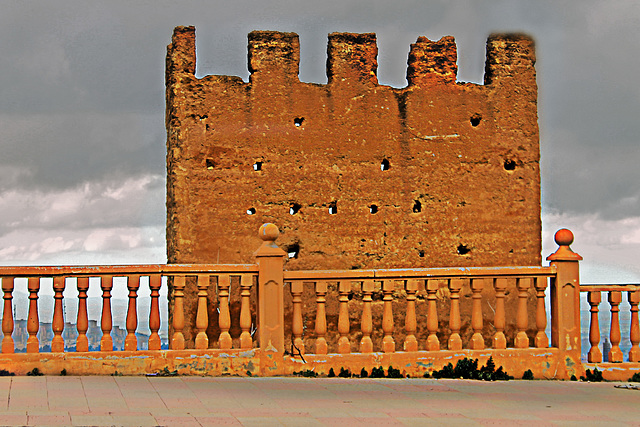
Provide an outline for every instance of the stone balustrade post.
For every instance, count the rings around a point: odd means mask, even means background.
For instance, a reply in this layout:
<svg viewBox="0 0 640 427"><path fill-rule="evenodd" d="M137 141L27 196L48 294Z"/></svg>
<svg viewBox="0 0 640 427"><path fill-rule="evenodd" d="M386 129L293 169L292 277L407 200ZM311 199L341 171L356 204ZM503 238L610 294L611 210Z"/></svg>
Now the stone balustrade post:
<svg viewBox="0 0 640 427"><path fill-rule="evenodd" d="M571 250L570 246L574 239L573 233L567 229L561 229L555 233L555 241L559 246L558 250L547 257L551 266L555 266L557 270L557 275L551 283L551 334L552 346L564 351L575 351L579 362L581 349L580 326L580 297L579 264L582 257Z"/></svg>
<svg viewBox="0 0 640 427"><path fill-rule="evenodd" d="M263 242L261 247L256 251L255 255L259 270L257 297L258 302L257 319L257 329L260 349L264 351L268 349L277 351L280 355L284 353L284 297L283 288L284 284L283 269L284 258L287 254L276 245L275 241L279 235L279 231L276 225L268 223L261 226L259 230L259 235Z"/></svg>

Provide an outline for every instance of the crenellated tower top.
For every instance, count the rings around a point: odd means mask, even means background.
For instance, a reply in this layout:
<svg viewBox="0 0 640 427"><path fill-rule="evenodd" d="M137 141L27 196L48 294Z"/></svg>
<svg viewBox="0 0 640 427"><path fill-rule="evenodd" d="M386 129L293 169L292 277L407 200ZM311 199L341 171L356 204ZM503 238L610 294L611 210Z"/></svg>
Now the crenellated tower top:
<svg viewBox="0 0 640 427"><path fill-rule="evenodd" d="M352 33L331 33L328 37L326 72L329 84L340 84L357 81L366 84L377 85L377 59L378 49L375 33L356 34ZM252 31L248 36L248 69L251 74L250 83L259 82L263 79L299 81L300 43L297 33L270 31ZM533 39L523 34L492 34L487 41L484 85L500 84L501 79L532 79L535 85L535 51ZM408 87L438 84L456 84L457 70L457 48L453 36L446 36L435 42L422 36L411 47L408 59L407 77ZM168 74L183 73L194 74L196 67L195 44L195 27L175 27L172 43L168 48L168 69L173 71Z"/></svg>

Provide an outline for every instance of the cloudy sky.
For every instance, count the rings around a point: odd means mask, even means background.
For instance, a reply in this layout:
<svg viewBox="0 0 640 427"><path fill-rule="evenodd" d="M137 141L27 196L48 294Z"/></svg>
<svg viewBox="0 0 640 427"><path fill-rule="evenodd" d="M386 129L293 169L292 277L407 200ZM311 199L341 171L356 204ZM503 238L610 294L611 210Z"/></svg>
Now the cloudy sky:
<svg viewBox="0 0 640 427"><path fill-rule="evenodd" d="M482 1L422 0L258 1L22 1L0 0L0 265L57 264L166 263L164 239L165 192L164 59L174 26L195 24L197 32L198 75L217 74L248 76L246 61L246 34L254 29L298 32L301 43L301 81L325 83L326 35L333 31L377 32L379 51L379 82L396 87L406 87L406 62L410 44L422 35L434 39L453 34L458 44L459 81L482 83L486 37L493 32L516 31L533 35L537 44L543 209L543 255L553 252L552 235L558 228L569 227L577 235L573 249L585 257L582 273L584 282L640 282L640 83L640 1L612 1Z"/></svg>

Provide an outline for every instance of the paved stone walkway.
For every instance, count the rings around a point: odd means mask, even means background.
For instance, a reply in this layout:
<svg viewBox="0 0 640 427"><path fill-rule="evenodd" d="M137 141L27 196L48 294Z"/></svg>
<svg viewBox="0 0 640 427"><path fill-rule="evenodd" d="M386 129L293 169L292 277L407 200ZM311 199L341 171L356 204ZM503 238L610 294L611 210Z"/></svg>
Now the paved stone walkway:
<svg viewBox="0 0 640 427"><path fill-rule="evenodd" d="M44 425L207 426L211 425L290 426L338 425L342 426L401 425L521 425L541 426L550 425L640 425L640 390L614 388L615 383L591 383L536 381L483 382L460 380L404 379L277 378L129 377L42 377L0 377L0 425Z"/></svg>

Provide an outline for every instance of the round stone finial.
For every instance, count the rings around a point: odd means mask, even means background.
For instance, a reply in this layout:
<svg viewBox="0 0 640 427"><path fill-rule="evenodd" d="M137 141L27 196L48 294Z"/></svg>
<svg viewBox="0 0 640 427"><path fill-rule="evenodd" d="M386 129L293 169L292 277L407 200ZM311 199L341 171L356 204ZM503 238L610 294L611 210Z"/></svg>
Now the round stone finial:
<svg viewBox="0 0 640 427"><path fill-rule="evenodd" d="M266 223L261 226L259 230L259 234L260 238L264 241L275 241L279 235L279 229L275 224L271 223Z"/></svg>
<svg viewBox="0 0 640 427"><path fill-rule="evenodd" d="M574 240L574 236L572 232L569 230L565 228L558 230L555 234L554 238L557 245L562 246L568 246L572 244Z"/></svg>

